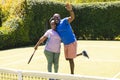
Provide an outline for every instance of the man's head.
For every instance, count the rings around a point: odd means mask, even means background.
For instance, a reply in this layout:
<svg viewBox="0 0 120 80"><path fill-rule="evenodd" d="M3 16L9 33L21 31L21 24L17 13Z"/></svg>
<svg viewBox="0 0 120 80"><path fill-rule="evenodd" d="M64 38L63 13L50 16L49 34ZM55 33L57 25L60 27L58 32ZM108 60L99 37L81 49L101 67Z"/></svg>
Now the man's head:
<svg viewBox="0 0 120 80"><path fill-rule="evenodd" d="M53 18L56 24L58 24L59 23L61 18L60 19L60 14L56 13L53 15Z"/></svg>

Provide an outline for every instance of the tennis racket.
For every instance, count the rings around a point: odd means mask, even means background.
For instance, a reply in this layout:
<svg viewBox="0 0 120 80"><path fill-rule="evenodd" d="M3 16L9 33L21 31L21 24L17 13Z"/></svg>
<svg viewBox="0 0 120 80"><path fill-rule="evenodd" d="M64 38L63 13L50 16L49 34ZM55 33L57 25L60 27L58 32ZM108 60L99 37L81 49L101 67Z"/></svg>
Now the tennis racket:
<svg viewBox="0 0 120 80"><path fill-rule="evenodd" d="M34 55L36 50L34 50L34 51L30 58L28 62L28 65L30 63Z"/></svg>

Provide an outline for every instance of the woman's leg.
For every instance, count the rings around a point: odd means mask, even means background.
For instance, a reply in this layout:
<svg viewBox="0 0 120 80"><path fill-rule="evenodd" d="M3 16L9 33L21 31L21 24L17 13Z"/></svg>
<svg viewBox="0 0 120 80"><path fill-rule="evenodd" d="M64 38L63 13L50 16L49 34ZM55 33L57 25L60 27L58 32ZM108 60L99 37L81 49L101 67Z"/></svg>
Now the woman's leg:
<svg viewBox="0 0 120 80"><path fill-rule="evenodd" d="M59 57L60 53L54 53L54 62L53 60L54 64L54 72L57 73L58 72L59 64Z"/></svg>
<svg viewBox="0 0 120 80"><path fill-rule="evenodd" d="M44 53L46 57L48 64L47 66L48 72L52 72L52 68L53 58L53 53L45 50Z"/></svg>

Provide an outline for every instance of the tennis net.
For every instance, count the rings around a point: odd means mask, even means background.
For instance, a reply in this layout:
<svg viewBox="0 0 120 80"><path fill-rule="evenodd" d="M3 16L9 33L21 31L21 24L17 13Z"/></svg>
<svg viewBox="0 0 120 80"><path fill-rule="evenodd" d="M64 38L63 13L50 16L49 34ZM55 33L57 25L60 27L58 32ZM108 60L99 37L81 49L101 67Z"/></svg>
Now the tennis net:
<svg viewBox="0 0 120 80"><path fill-rule="evenodd" d="M98 77L90 76L76 75L67 74L53 73L44 72L34 71L19 70L12 69L0 68L0 80L112 80L114 79L109 78ZM119 79L115 79L114 80L118 80Z"/></svg>

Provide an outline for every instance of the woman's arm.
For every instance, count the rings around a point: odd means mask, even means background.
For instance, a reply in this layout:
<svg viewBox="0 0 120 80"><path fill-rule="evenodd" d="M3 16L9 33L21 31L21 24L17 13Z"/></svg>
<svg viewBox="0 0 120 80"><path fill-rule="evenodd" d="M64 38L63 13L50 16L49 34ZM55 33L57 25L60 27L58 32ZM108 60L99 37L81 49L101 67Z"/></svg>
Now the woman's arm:
<svg viewBox="0 0 120 80"><path fill-rule="evenodd" d="M37 43L34 48L36 51L38 47L41 43L42 43L48 38L44 36L42 36Z"/></svg>

